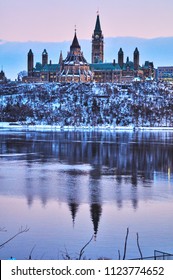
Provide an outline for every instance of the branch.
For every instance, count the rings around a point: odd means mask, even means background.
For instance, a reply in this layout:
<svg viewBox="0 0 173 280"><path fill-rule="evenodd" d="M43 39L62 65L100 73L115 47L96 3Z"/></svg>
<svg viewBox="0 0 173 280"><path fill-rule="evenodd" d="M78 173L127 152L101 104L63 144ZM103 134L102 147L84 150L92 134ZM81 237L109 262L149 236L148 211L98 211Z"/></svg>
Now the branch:
<svg viewBox="0 0 173 280"><path fill-rule="evenodd" d="M30 255L29 253L29 258L27 259L31 260L32 258L32 253L36 246L35 244L31 250Z"/></svg>
<svg viewBox="0 0 173 280"><path fill-rule="evenodd" d="M137 235L137 244L139 252L140 254L142 260L143 258L142 251L141 251L139 243L139 237L138 233L136 233Z"/></svg>
<svg viewBox="0 0 173 280"><path fill-rule="evenodd" d="M71 258L66 248L65 249L65 253L62 254L64 260L71 260ZM65 254L65 255L64 256L64 254Z"/></svg>
<svg viewBox="0 0 173 280"><path fill-rule="evenodd" d="M118 259L120 260L121 259L120 250L118 250Z"/></svg>
<svg viewBox="0 0 173 280"><path fill-rule="evenodd" d="M125 260L126 253L127 243L128 236L129 232L129 228L127 228L127 231L125 240L124 249L124 253L123 260Z"/></svg>
<svg viewBox="0 0 173 280"><path fill-rule="evenodd" d="M23 230L22 226L19 230L18 233L17 233L11 237L11 238L4 242L5 243L0 244L0 248L1 248L6 244L12 240L19 235L25 232L28 232L29 230L30 229L26 226Z"/></svg>
<svg viewBox="0 0 173 280"><path fill-rule="evenodd" d="M0 227L0 231L4 232L8 232L7 231L5 228L5 227L1 228Z"/></svg>
<svg viewBox="0 0 173 280"><path fill-rule="evenodd" d="M80 251L79 258L80 261L81 259L81 258L84 252L84 250L89 244L92 240L94 236L93 234L91 238Z"/></svg>

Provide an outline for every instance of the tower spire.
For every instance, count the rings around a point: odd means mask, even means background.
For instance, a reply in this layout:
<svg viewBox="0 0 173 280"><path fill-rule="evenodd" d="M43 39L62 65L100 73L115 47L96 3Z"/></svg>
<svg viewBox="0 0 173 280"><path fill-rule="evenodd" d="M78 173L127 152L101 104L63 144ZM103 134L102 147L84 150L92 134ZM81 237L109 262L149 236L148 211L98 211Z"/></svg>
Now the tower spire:
<svg viewBox="0 0 173 280"><path fill-rule="evenodd" d="M59 64L62 65L63 61L63 59L62 50L60 53L59 60Z"/></svg>
<svg viewBox="0 0 173 280"><path fill-rule="evenodd" d="M92 38L92 59L91 57L92 63L96 63L103 62L104 58L104 38L102 33L100 21L99 13L97 10L97 15L95 27Z"/></svg>
<svg viewBox="0 0 173 280"><path fill-rule="evenodd" d="M76 25L75 27L75 31L74 38L72 44L70 48L71 50L76 49L80 49L81 48L78 41L76 33Z"/></svg>
<svg viewBox="0 0 173 280"><path fill-rule="evenodd" d="M102 33L100 21L99 13L97 10L97 15L95 27L94 32L94 34L101 34Z"/></svg>

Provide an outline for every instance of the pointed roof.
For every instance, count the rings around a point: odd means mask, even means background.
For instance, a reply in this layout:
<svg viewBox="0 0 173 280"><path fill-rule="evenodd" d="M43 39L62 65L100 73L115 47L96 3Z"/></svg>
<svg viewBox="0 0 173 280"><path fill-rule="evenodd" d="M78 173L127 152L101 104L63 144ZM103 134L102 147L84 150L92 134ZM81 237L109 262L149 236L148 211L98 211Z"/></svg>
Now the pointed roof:
<svg viewBox="0 0 173 280"><path fill-rule="evenodd" d="M59 60L59 64L62 64L63 60L62 50L60 53Z"/></svg>
<svg viewBox="0 0 173 280"><path fill-rule="evenodd" d="M97 16L95 28L94 33L101 33L102 32L100 22L99 14L97 14Z"/></svg>
<svg viewBox="0 0 173 280"><path fill-rule="evenodd" d="M123 52L122 48L120 48L118 53L121 54L119 53L123 54Z"/></svg>
<svg viewBox="0 0 173 280"><path fill-rule="evenodd" d="M28 53L28 55L34 54L33 53L31 49L30 49Z"/></svg>
<svg viewBox="0 0 173 280"><path fill-rule="evenodd" d="M47 55L48 54L46 50L47 49L44 49L42 54L45 55Z"/></svg>
<svg viewBox="0 0 173 280"><path fill-rule="evenodd" d="M134 53L139 53L138 48L136 46Z"/></svg>
<svg viewBox="0 0 173 280"><path fill-rule="evenodd" d="M76 33L76 31L75 29L75 33L73 41L71 47L70 45L70 50L73 49L79 48L80 49L81 48L78 41Z"/></svg>

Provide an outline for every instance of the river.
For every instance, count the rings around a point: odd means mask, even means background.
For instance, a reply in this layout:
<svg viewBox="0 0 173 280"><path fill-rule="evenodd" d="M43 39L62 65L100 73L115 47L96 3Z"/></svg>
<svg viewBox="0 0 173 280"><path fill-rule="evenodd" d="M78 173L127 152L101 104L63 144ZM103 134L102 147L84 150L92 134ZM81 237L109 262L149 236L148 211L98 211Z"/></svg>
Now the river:
<svg viewBox="0 0 173 280"><path fill-rule="evenodd" d="M139 237L139 243L143 256L152 256L155 249L166 252L173 253L173 155L173 132L169 131L138 132L84 131L56 131L52 132L42 131L22 131L1 129L0 134L0 228L5 230L0 231L0 244L18 232L20 228L29 227L29 231L18 236L0 249L0 259L7 259L12 256L18 259L27 259L32 251L32 259L65 259L67 255L74 259L79 257L80 250L94 236L92 240L84 250L83 257L88 259L107 258L118 259L123 257L125 240L127 228L129 229L126 257L128 259L140 257L137 242L137 232Z"/></svg>

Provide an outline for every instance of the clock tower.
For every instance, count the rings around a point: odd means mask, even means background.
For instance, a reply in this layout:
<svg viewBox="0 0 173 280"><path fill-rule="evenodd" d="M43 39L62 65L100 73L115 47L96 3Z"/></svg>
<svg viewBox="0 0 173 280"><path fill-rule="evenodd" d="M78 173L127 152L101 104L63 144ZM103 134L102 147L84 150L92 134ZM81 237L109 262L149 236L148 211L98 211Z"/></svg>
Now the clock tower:
<svg viewBox="0 0 173 280"><path fill-rule="evenodd" d="M92 59L91 57L92 63L96 63L103 62L104 56L104 39L101 28L99 14L97 14L96 24L95 27L94 32L92 36Z"/></svg>

